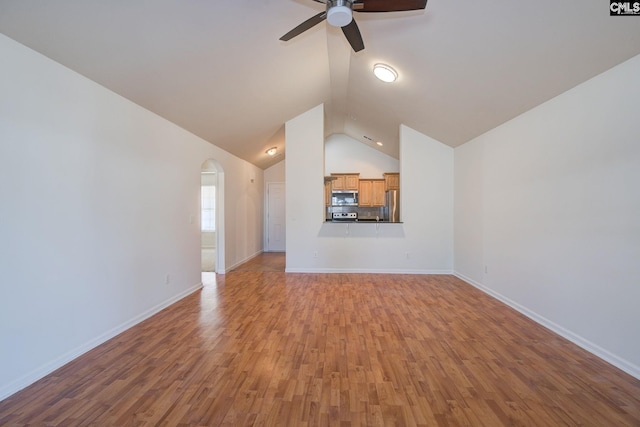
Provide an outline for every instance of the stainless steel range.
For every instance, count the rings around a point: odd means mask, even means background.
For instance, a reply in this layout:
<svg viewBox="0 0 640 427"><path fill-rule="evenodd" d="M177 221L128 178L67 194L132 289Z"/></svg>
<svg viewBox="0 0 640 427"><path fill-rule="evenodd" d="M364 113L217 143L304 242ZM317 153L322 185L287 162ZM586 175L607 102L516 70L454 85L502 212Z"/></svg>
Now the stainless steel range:
<svg viewBox="0 0 640 427"><path fill-rule="evenodd" d="M333 212L332 215L332 221L356 221L359 215L355 212Z"/></svg>

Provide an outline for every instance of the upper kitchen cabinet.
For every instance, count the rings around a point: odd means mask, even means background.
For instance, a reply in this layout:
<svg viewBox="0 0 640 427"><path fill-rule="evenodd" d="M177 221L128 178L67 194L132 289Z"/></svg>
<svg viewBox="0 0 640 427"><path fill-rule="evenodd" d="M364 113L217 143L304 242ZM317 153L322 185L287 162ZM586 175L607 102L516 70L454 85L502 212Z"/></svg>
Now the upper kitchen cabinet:
<svg viewBox="0 0 640 427"><path fill-rule="evenodd" d="M326 208L327 207L331 206L332 202L332 180L326 180L325 178L324 184L325 204Z"/></svg>
<svg viewBox="0 0 640 427"><path fill-rule="evenodd" d="M385 190L399 190L399 173L392 172L388 172L383 174L385 183Z"/></svg>
<svg viewBox="0 0 640 427"><path fill-rule="evenodd" d="M381 179L366 179L359 181L359 206L364 207L381 207L385 205L385 180Z"/></svg>
<svg viewBox="0 0 640 427"><path fill-rule="evenodd" d="M359 173L352 173L336 174L332 173L331 176L335 178L332 182L332 190L345 191L359 191Z"/></svg>
<svg viewBox="0 0 640 427"><path fill-rule="evenodd" d="M372 206L385 206L385 180L372 180L372 187L373 197Z"/></svg>

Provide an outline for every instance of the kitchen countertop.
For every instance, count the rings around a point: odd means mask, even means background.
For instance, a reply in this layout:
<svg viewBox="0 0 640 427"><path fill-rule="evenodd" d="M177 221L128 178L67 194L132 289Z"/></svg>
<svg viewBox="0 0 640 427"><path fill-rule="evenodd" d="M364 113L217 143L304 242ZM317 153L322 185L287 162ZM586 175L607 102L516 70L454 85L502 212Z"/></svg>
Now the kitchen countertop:
<svg viewBox="0 0 640 427"><path fill-rule="evenodd" d="M330 223L374 223L381 224L379 223L390 224L399 224L403 222L401 222L395 221L397 222L385 221L377 221L374 219L367 219L345 220L338 220L326 219L325 222Z"/></svg>

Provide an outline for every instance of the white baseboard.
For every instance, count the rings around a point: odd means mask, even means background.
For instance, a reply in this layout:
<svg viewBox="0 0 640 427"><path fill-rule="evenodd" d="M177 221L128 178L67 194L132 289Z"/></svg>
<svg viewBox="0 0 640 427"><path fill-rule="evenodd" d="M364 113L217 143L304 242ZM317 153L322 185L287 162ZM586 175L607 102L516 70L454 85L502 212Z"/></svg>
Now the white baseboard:
<svg viewBox="0 0 640 427"><path fill-rule="evenodd" d="M507 305L536 322L607 362L638 379L640 379L640 367L618 356L563 327L504 296L465 276L454 271L454 276L473 286Z"/></svg>
<svg viewBox="0 0 640 427"><path fill-rule="evenodd" d="M285 273L356 273L389 274L404 274L427 275L450 275L454 273L450 270L417 270L409 269L405 270L389 269L354 269L318 268L286 268Z"/></svg>
<svg viewBox="0 0 640 427"><path fill-rule="evenodd" d="M135 317L108 331L80 346L45 364L16 380L6 385L0 387L0 401L4 399L34 383L59 368L70 362L85 353L102 344L130 328L156 314L165 308L171 305L202 288L202 282L188 289L155 306Z"/></svg>

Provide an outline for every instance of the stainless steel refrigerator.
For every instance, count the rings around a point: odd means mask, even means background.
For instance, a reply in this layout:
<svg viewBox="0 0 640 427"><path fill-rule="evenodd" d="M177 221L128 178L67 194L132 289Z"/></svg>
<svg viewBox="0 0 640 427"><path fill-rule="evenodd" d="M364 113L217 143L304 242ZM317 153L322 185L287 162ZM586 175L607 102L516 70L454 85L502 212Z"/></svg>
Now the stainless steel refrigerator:
<svg viewBox="0 0 640 427"><path fill-rule="evenodd" d="M400 209L399 190L386 190L385 216L384 220L391 222L400 222Z"/></svg>

